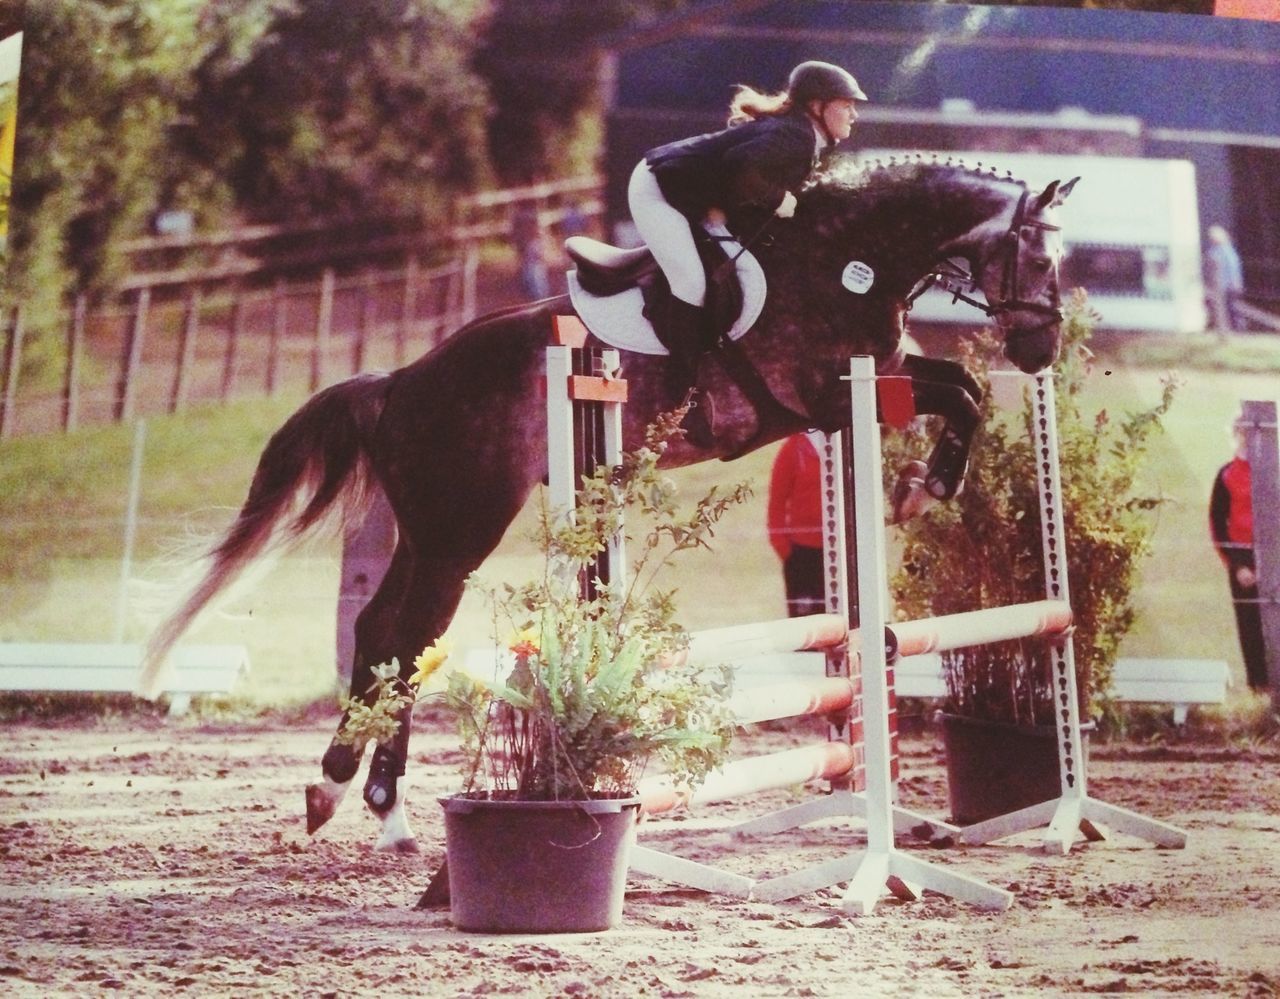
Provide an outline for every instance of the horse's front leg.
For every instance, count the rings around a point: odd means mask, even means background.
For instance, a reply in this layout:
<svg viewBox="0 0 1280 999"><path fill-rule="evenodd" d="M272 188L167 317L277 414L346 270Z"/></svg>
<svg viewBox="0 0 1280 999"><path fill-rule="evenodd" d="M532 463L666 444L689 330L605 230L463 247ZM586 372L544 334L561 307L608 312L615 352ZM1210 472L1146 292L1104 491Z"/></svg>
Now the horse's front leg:
<svg viewBox="0 0 1280 999"><path fill-rule="evenodd" d="M972 440L980 419L981 387L964 366L955 362L907 355L900 373L910 376L916 412L925 415L941 415L945 423L927 463L914 461L900 471L891 499L892 519L897 523L921 514L938 502L954 498L963 488Z"/></svg>

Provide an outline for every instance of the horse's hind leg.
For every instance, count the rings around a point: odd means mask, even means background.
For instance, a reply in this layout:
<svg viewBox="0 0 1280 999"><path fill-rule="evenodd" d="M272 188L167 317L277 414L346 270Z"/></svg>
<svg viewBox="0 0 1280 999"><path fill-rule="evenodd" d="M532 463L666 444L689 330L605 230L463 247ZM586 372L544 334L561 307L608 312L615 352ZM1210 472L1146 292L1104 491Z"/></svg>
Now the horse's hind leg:
<svg viewBox="0 0 1280 999"><path fill-rule="evenodd" d="M398 658L402 680L414 673L414 659L449 627L462 598L467 578L491 554L527 498L535 480L507 469L486 469L488 476L454 461L448 465L454 477L450 488L433 488L429 482L414 491L412 501L401 499L401 509L413 508L413 516L397 516L402 527L401 546L412 553L397 581L398 601L387 603L376 617L359 622L377 633L367 636L368 643L376 642L383 662ZM404 815L403 782L411 732L411 710L405 710L393 738L375 748L364 790L365 802L384 825L378 848L404 850L414 846ZM356 644L366 643L366 636L358 632Z"/></svg>
<svg viewBox="0 0 1280 999"><path fill-rule="evenodd" d="M374 682L373 667L391 660L395 654L390 641L400 610L412 560L408 550L398 545L387 570L375 594L358 616L355 626L355 648L349 695L354 699L365 697ZM332 817L358 771L362 754L352 745L343 742L336 734L321 760L322 780L306 788L308 833L313 833ZM344 712L339 724L339 735L348 718Z"/></svg>
<svg viewBox="0 0 1280 999"><path fill-rule="evenodd" d="M391 632L395 655L401 666L400 677L406 680L414 671L414 660L428 644L444 633L453 617L464 593L466 579L480 564L501 537L500 530L490 542L482 540L477 550L450 553L447 557L415 558ZM395 735L387 742L376 747L372 756L363 794L366 804L382 823L382 833L375 848L411 852L417 848L405 814L405 774L411 730L411 707L401 713Z"/></svg>

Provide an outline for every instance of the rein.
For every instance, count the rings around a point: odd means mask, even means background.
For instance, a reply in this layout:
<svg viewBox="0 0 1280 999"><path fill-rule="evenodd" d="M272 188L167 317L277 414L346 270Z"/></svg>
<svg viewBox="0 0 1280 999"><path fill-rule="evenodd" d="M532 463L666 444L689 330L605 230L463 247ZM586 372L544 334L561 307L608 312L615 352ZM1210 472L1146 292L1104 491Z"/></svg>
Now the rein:
<svg viewBox="0 0 1280 999"><path fill-rule="evenodd" d="M908 309L926 291L936 283L952 297L952 302L964 302L994 319L1011 312L1029 312L1045 316L1045 321L1037 326L1009 331L1006 336L1030 335L1061 321L1063 317L1057 290L1053 289L1051 304L1027 301L1019 298L1018 248L1025 228L1059 232L1061 227L1044 221L1024 217L1029 191L1024 189L1019 200L1010 227L992 252L975 270L980 272L1003 245L1009 250L1005 264L1000 297L994 300L983 301L971 296L978 285L973 275L950 259L941 261L912 291L907 300Z"/></svg>

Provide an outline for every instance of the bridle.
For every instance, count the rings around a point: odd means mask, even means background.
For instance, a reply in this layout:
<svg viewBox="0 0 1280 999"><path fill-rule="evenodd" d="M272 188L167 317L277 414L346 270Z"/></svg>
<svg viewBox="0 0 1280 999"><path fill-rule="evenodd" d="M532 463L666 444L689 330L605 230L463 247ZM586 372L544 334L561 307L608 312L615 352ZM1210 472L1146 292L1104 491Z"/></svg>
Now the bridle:
<svg viewBox="0 0 1280 999"><path fill-rule="evenodd" d="M989 317L999 322L1002 316L1015 312L1028 312L1044 316L1045 320L1036 326L1007 330L1006 337L1031 335L1061 322L1063 317L1057 285L1051 286L1051 303L1026 301L1020 297L1019 248L1024 230L1060 231L1060 226L1026 216L1026 205L1030 191L1024 188L1009 228L986 257L975 268L976 273L981 273L994 256L1003 249L1007 250L999 297L985 301L972 297L978 290L975 276L951 259L940 260L908 296L908 307L934 283L952 296L952 302L961 301L980 310Z"/></svg>

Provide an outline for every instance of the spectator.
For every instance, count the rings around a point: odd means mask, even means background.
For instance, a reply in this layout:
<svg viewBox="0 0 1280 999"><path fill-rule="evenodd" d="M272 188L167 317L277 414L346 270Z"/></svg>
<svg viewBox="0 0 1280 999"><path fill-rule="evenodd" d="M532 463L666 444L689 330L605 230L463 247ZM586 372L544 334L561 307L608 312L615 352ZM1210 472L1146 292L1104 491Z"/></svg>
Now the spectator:
<svg viewBox="0 0 1280 999"><path fill-rule="evenodd" d="M525 295L534 300L544 299L552 295L545 248L545 238L535 206L527 204L517 208L512 221L512 231L519 257L519 271L521 286Z"/></svg>
<svg viewBox="0 0 1280 999"><path fill-rule="evenodd" d="M1245 444L1244 428L1238 419L1233 426L1235 457L1220 469L1215 478L1210 499L1209 516L1212 539L1227 571L1240 645L1249 686L1255 690L1266 690L1268 683L1265 649L1263 640L1253 546L1253 531L1250 469Z"/></svg>
<svg viewBox="0 0 1280 999"><path fill-rule="evenodd" d="M1208 231L1210 245L1205 257L1205 281L1211 328L1220 331L1236 331L1243 328L1237 312L1237 303L1243 290L1243 278L1241 261L1228 233L1221 225L1211 225Z"/></svg>
<svg viewBox="0 0 1280 999"><path fill-rule="evenodd" d="M821 465L818 449L826 437L819 431L788 437L776 456L771 473L767 509L767 527L770 544L782 561L788 614L792 617L821 613L826 610L823 583L823 533L821 519Z"/></svg>

